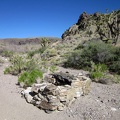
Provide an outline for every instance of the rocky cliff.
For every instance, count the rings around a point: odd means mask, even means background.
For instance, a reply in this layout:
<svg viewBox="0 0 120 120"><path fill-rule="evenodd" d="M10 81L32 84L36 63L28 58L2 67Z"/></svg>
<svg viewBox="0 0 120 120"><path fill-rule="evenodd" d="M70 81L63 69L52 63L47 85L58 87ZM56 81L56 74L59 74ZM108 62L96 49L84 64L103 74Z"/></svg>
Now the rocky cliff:
<svg viewBox="0 0 120 120"><path fill-rule="evenodd" d="M75 24L64 32L62 35L62 39L65 40L69 38L69 40L71 36L75 38L82 37L83 37L100 38L101 40L106 41L106 42L111 41L111 42L116 44L119 38L120 30L120 10L115 10L117 11L114 11L110 13L106 13L104 14L96 12L97 13L92 14L88 14L85 12L82 13L79 18L76 24Z"/></svg>

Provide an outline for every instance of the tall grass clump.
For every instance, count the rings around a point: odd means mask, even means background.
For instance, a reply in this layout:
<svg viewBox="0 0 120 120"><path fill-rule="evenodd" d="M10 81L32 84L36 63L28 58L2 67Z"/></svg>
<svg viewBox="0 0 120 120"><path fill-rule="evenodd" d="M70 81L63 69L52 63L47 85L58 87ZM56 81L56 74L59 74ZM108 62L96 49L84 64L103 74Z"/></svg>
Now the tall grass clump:
<svg viewBox="0 0 120 120"><path fill-rule="evenodd" d="M42 82L43 74L43 72L38 70L33 70L29 72L27 72L27 71L22 73L19 77L18 80L19 83L22 83L20 82L24 83L24 86L30 86L38 81L36 80L39 79L39 82Z"/></svg>

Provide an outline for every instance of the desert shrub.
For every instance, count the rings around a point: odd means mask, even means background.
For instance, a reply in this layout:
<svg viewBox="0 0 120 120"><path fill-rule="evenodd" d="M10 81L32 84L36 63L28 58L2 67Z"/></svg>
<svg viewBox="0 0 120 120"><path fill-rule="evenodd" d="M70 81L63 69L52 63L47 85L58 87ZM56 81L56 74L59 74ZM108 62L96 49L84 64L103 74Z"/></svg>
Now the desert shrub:
<svg viewBox="0 0 120 120"><path fill-rule="evenodd" d="M56 70L57 72L57 67L53 65L51 67L50 65L50 70L53 74Z"/></svg>
<svg viewBox="0 0 120 120"><path fill-rule="evenodd" d="M48 48L46 46L42 46L42 47L36 50L28 52L28 58L32 58L35 54L40 54L40 56L43 52L44 54L44 51Z"/></svg>
<svg viewBox="0 0 120 120"><path fill-rule="evenodd" d="M116 83L120 83L120 75L114 74L115 81Z"/></svg>
<svg viewBox="0 0 120 120"><path fill-rule="evenodd" d="M10 58L11 66L9 66L9 67L5 69L4 73L6 74L10 73L11 74L16 75L22 72L23 69L24 71L24 67L25 63L24 65L24 60L22 56L18 55L15 55Z"/></svg>
<svg viewBox="0 0 120 120"><path fill-rule="evenodd" d="M38 66L38 61L36 61L33 59L26 59L25 63L23 64L25 64L24 69L26 71L31 71L35 69L38 69L39 65Z"/></svg>
<svg viewBox="0 0 120 120"><path fill-rule="evenodd" d="M19 55L15 55L11 57L10 60L11 65L5 69L4 74L8 74L17 75L24 71L30 71L36 69L37 66L35 61L33 60L35 59L26 59L25 56Z"/></svg>
<svg viewBox="0 0 120 120"><path fill-rule="evenodd" d="M16 69L14 67L10 66L6 68L5 67L4 74L8 74L17 75L19 74L17 70L16 72Z"/></svg>
<svg viewBox="0 0 120 120"><path fill-rule="evenodd" d="M91 63L91 67L92 67L91 71L91 75L90 73L92 79L97 82L98 80L99 82L99 79L103 78L105 75L107 71L107 66L104 64L96 64L92 62Z"/></svg>
<svg viewBox="0 0 120 120"><path fill-rule="evenodd" d="M99 71L96 71L91 73L91 78L95 81L100 81L98 80L104 76L104 74L103 73Z"/></svg>
<svg viewBox="0 0 120 120"><path fill-rule="evenodd" d="M4 62L1 58L0 60L0 64L3 64Z"/></svg>
<svg viewBox="0 0 120 120"><path fill-rule="evenodd" d="M109 66L109 70L112 72L119 74L120 74L120 61L113 61L111 65Z"/></svg>
<svg viewBox="0 0 120 120"><path fill-rule="evenodd" d="M110 71L115 73L120 74L120 47L115 47L114 54L114 59L111 61L110 62L108 65Z"/></svg>
<svg viewBox="0 0 120 120"><path fill-rule="evenodd" d="M71 56L67 56L68 58L67 57L67 62L64 63L64 66L67 67L72 67L78 69L80 69L84 67L84 68L90 66L91 64L90 65L90 61L89 57L88 57L83 58L82 56L82 52L80 50L76 50L69 55Z"/></svg>
<svg viewBox="0 0 120 120"><path fill-rule="evenodd" d="M42 55L41 54L42 59L47 59L51 57L53 57L57 55L57 51L53 48L51 49L47 48L49 49L46 49Z"/></svg>
<svg viewBox="0 0 120 120"><path fill-rule="evenodd" d="M27 71L22 73L19 77L18 80L19 83L23 82L24 84L24 86L30 86L36 82L38 78L41 80L40 83L42 80L43 76L43 72L38 70L33 70L29 72L27 72Z"/></svg>
<svg viewBox="0 0 120 120"><path fill-rule="evenodd" d="M32 51L28 52L28 58L31 58L35 55L36 51Z"/></svg>
<svg viewBox="0 0 120 120"><path fill-rule="evenodd" d="M80 45L68 56L67 60L64 64L64 66L69 67L71 67L79 69L84 69L91 70L91 61L95 63L96 64L103 64L107 65L107 66L110 71L117 72L119 74L120 74L119 69L120 71L120 47L116 47L112 45L104 43L105 42L99 41L91 41L89 42L88 42L82 45Z"/></svg>
<svg viewBox="0 0 120 120"><path fill-rule="evenodd" d="M50 40L46 38L42 38L41 41L40 45L42 46L38 49L33 51L28 52L28 57L32 58L34 55L39 53L40 54L44 53L44 52L48 47L50 43Z"/></svg>
<svg viewBox="0 0 120 120"><path fill-rule="evenodd" d="M91 41L93 42L88 42L84 48L83 49L82 56L85 57L89 57L92 61L96 63L96 64L100 62L101 63L105 63L112 60L112 58L113 60L115 56L114 55L115 48L111 45L107 44L103 43L105 42L97 41Z"/></svg>
<svg viewBox="0 0 120 120"><path fill-rule="evenodd" d="M6 57L10 57L14 54L13 53L12 51L8 51L6 50L2 52L1 55L1 56Z"/></svg>

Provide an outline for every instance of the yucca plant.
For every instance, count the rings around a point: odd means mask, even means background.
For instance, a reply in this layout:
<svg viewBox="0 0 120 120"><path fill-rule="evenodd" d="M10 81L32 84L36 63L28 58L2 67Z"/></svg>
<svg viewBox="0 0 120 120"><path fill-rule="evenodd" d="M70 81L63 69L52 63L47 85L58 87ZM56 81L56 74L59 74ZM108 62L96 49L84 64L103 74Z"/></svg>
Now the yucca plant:
<svg viewBox="0 0 120 120"><path fill-rule="evenodd" d="M95 62L91 62L91 68L92 66L91 73L91 77L94 81L98 82L96 81L99 81L99 79L103 78L108 70L106 65L104 64L99 64L101 63L97 64L93 63Z"/></svg>
<svg viewBox="0 0 120 120"><path fill-rule="evenodd" d="M33 70L30 72L24 72L19 76L18 81L19 83L23 82L24 84L24 86L30 86L35 83L38 78L42 81L39 82L42 82L43 74L43 72L38 70Z"/></svg>

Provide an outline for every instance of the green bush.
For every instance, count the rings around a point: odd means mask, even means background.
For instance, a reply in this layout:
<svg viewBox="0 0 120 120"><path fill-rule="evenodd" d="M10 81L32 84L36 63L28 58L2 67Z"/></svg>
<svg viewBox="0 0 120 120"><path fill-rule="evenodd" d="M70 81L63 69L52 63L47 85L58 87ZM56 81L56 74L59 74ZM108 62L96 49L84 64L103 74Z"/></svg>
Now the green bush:
<svg viewBox="0 0 120 120"><path fill-rule="evenodd" d="M98 80L104 76L104 74L103 73L99 71L100 72L96 71L91 73L91 78L95 80L93 81L100 81Z"/></svg>
<svg viewBox="0 0 120 120"><path fill-rule="evenodd" d="M90 66L90 62L88 61L90 61L88 57L87 59L87 55L85 58L82 58L82 52L80 50L76 50L70 54L71 55L66 57L68 57L66 62L64 64L65 67L72 67L78 69L80 69L84 67L85 68L89 66Z"/></svg>
<svg viewBox="0 0 120 120"><path fill-rule="evenodd" d="M78 47L68 56L67 60L64 64L64 66L69 67L71 67L79 69L91 70L91 61L95 63L96 64L105 64L108 68L109 70L113 72L118 72L116 73L120 74L120 47L116 47L112 45L104 43L104 42L97 40L99 41L95 40L97 41L90 41L82 45L78 45Z"/></svg>
<svg viewBox="0 0 120 120"><path fill-rule="evenodd" d="M90 74L92 79L94 79L94 81L99 81L99 79L103 78L105 75L107 71L107 66L104 64L96 64L92 62L91 61L92 66L91 64L92 67L91 74Z"/></svg>
<svg viewBox="0 0 120 120"><path fill-rule="evenodd" d="M109 70L112 72L119 74L120 74L120 61L113 61L111 65L109 66Z"/></svg>
<svg viewBox="0 0 120 120"><path fill-rule="evenodd" d="M18 81L19 83L23 82L24 84L24 86L30 86L35 83L38 78L40 78L41 82L43 77L43 72L38 70L33 70L30 72L24 72L19 76Z"/></svg>

